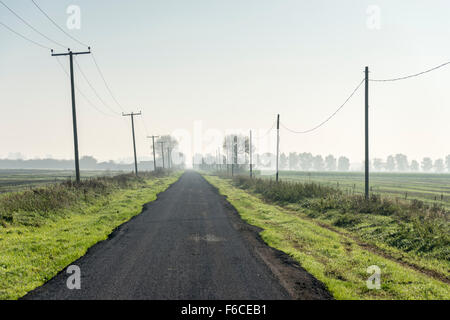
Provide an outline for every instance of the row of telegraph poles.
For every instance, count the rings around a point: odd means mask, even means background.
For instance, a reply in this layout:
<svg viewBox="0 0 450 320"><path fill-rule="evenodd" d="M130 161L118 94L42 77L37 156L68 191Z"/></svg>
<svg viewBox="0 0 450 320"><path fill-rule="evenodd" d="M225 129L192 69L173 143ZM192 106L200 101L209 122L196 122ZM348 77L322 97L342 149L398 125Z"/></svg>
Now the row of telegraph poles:
<svg viewBox="0 0 450 320"><path fill-rule="evenodd" d="M69 49L67 53L53 53L53 49L51 52L51 56L69 56L71 88L72 110L74 142L75 169L76 173L76 181L80 182L79 152L78 147L77 119L76 114L75 89L74 77L73 58L74 55L91 54L90 47L88 47L89 51L81 52L74 52ZM366 65L365 70L365 154L365 196L367 200L369 197L369 69ZM128 114L122 113L122 116L130 116L131 119L134 157L135 174L138 174L136 147L134 124L134 117L143 115L141 112L137 113L132 112ZM279 182L279 148L280 136L279 132L280 128L280 116L278 113L277 118L277 134L276 157L276 181ZM252 133L250 129L249 149L250 159L250 177L253 177L252 154ZM155 138L160 136L149 136L146 138L152 138L153 146L153 153L154 169L156 172ZM164 141L159 141L161 148L163 167L165 169L164 156ZM234 147L234 160L237 160L237 136L235 136ZM167 147L168 157L168 167L171 168L170 147ZM234 165L232 165L232 175L234 175ZM233 163L237 163L237 161L233 161Z"/></svg>
<svg viewBox="0 0 450 320"><path fill-rule="evenodd" d="M369 162L369 67L365 66L365 76L364 80L365 86L365 110L364 114L365 120L365 166L364 164L365 170L365 198L369 200L369 167L370 169ZM280 123L280 116L278 113L277 118L277 136L276 159L276 181L279 182L279 143L280 137L279 133ZM252 165L250 160L250 176L252 176ZM250 144L251 142L251 131L250 133ZM250 150L250 157L251 159L251 148Z"/></svg>
<svg viewBox="0 0 450 320"><path fill-rule="evenodd" d="M70 75L71 87L72 116L73 124L74 146L75 169L76 177L76 182L80 182L81 176L80 177L79 154L78 144L77 121L76 109L75 86L74 75L73 60L73 56L87 54L91 54L90 47L88 47L89 51L81 52L73 52L69 48L67 53L55 53L51 49L51 55L56 57L61 56L69 56ZM135 174L138 175L136 147L134 124L134 117L143 115L141 112L138 113L132 112L128 114L122 113L122 116L130 116L131 120L132 128L132 134L134 157L134 162ZM153 142L153 155L154 169L156 172L156 162L155 147L155 143L154 139L160 136L151 136L147 138L152 138ZM162 148L163 168L165 168L164 161L164 151L163 146L164 142L160 142ZM169 168L171 167L170 148L171 147L167 148L169 157L168 162Z"/></svg>
<svg viewBox="0 0 450 320"><path fill-rule="evenodd" d="M364 81L365 85L365 110L364 114L365 120L365 178L365 198L368 199L369 197L369 69L366 65L365 70L365 77ZM280 132L280 116L278 113L276 121L277 138L276 145L276 171L275 178L278 183L279 179L279 154ZM249 152L250 162L249 166L250 170L250 177L253 177L252 149L252 132L250 129L249 142ZM234 175L233 164L232 165L232 170L231 174ZM235 148L238 142L234 141ZM237 157L236 153L234 157Z"/></svg>

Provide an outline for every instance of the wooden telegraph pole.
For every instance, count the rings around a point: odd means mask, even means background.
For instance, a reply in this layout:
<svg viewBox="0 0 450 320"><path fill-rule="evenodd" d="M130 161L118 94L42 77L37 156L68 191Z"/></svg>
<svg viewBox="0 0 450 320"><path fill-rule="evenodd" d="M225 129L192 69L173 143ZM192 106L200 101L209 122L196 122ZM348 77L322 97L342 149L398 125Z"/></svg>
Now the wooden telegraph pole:
<svg viewBox="0 0 450 320"><path fill-rule="evenodd" d="M250 167L249 165L250 171L250 177L251 179L253 175L252 172L252 132L250 129L249 142L249 149L250 163Z"/></svg>
<svg viewBox="0 0 450 320"><path fill-rule="evenodd" d="M369 69L366 65L365 70L365 199L368 200L369 198Z"/></svg>
<svg viewBox="0 0 450 320"><path fill-rule="evenodd" d="M156 162L155 147L155 140L153 139L160 137L158 136L147 136L147 138L152 138L152 145L153 153L154 167L154 171L156 171Z"/></svg>
<svg viewBox="0 0 450 320"><path fill-rule="evenodd" d="M74 52L68 49L68 53L58 53L54 54L52 48L51 53L52 56L69 56L70 66L71 93L72 103L72 112L73 124L74 146L75 162L76 180L77 184L80 180L79 155L78 146L77 123L76 111L75 94L74 74L73 67L73 55L91 54L90 47L88 47L89 51L85 52Z"/></svg>
<svg viewBox="0 0 450 320"><path fill-rule="evenodd" d="M279 179L279 137L279 130L280 116L278 113L277 118L277 143L276 160L276 180L278 183Z"/></svg>
<svg viewBox="0 0 450 320"><path fill-rule="evenodd" d="M141 115L141 112L137 113L131 112L130 114L126 114L122 113L122 116L129 116L131 117L132 129L133 147L134 153L135 171L136 177L138 174L137 160L136 147L135 139L134 120L134 116L138 116Z"/></svg>
<svg viewBox="0 0 450 320"><path fill-rule="evenodd" d="M161 145L162 159L163 169L165 168L165 164L164 153L164 141L159 141L158 143L162 144Z"/></svg>

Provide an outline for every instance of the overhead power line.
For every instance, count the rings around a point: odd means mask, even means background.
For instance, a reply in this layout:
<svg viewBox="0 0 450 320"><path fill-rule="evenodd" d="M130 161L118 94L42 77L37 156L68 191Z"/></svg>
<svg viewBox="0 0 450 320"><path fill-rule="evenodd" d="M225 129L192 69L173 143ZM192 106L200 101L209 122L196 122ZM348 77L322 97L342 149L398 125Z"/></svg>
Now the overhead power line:
<svg viewBox="0 0 450 320"><path fill-rule="evenodd" d="M115 96L109 86L104 76L104 75L99 66L96 59L95 60L95 56L92 52L91 56L98 71L108 91L115 102L120 108L123 112L124 110L124 108L122 106L115 97Z"/></svg>
<svg viewBox="0 0 450 320"><path fill-rule="evenodd" d="M259 140L263 138L269 134L274 128L276 124L276 121L274 121L271 127L262 135L255 138L255 140Z"/></svg>
<svg viewBox="0 0 450 320"><path fill-rule="evenodd" d="M296 131L291 129L287 127L282 123L280 123L283 128L293 133L300 134L304 134L309 133L318 129L324 125L334 117L347 103L354 95L365 81L365 79L362 79L361 81L346 100L345 101L337 110L322 122L314 127L310 129L302 131Z"/></svg>
<svg viewBox="0 0 450 320"><path fill-rule="evenodd" d="M143 117L140 117L140 118L142 125L144 128L146 135L147 136L149 136L149 134L146 123L145 122L143 119Z"/></svg>
<svg viewBox="0 0 450 320"><path fill-rule="evenodd" d="M45 49L51 50L51 48L33 40L29 38L14 30L2 22L0 22L0 26L1 25L8 30L13 33L27 41L35 45Z"/></svg>
<svg viewBox="0 0 450 320"><path fill-rule="evenodd" d="M84 93L76 84L75 87L75 88L79 94L83 97L88 104L97 111L102 114L109 117L110 117L114 116L110 114L104 112L95 105ZM68 77L70 77L69 73L67 71L62 64L58 57L55 58L63 71L67 76Z"/></svg>
<svg viewBox="0 0 450 320"><path fill-rule="evenodd" d="M55 22L34 0L31 0L32 2L41 13L56 27L67 36L76 42L82 45L83 46L88 47L90 47L79 40L68 33Z"/></svg>
<svg viewBox="0 0 450 320"><path fill-rule="evenodd" d="M2 1L0 0L0 3L6 8L14 15L30 28L37 33L51 42L63 48L67 48L67 47L47 36L38 30L34 27L18 14L8 6Z"/></svg>
<svg viewBox="0 0 450 320"><path fill-rule="evenodd" d="M427 70L414 74L409 75L395 78L387 79L369 79L370 81L375 82L390 82L403 80L415 77L434 71L450 64L450 60L449 62L444 63Z"/></svg>
<svg viewBox="0 0 450 320"><path fill-rule="evenodd" d="M116 111L107 104L101 97L91 83L82 69L76 58L74 60L76 65L86 82L103 105L113 113L119 115L120 115L120 113Z"/></svg>

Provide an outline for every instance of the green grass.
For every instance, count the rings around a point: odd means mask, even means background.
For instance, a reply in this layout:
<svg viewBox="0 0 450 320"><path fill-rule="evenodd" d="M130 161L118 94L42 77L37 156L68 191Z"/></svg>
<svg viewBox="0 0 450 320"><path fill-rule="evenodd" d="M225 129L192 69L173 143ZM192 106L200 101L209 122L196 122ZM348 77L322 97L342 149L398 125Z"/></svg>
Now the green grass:
<svg viewBox="0 0 450 320"><path fill-rule="evenodd" d="M263 200L262 196L249 189L245 190L238 188L231 180L212 176L204 176L207 180L218 188L221 194L227 196L228 200L237 210L244 220L263 229L261 236L269 245L290 255L319 280L323 282L336 299L450 299L450 287L447 281L431 276L419 270L420 268L406 266L397 255L404 254L400 250L389 247L383 251L382 246L373 248L367 245L359 238L358 234L312 217L311 212L300 207L285 208ZM365 270L372 265L378 265L381 269L381 290L367 289L366 281L369 276ZM441 264L433 269L436 273L444 272L448 275L449 266L447 261L435 260ZM424 267L432 267L432 260L429 264L425 258L419 261L419 266L422 262ZM341 218L341 226L349 222Z"/></svg>
<svg viewBox="0 0 450 320"><path fill-rule="evenodd" d="M450 174L414 173L379 173L375 172L370 174L370 178L371 192L377 194L396 199L417 199L429 204L435 204L442 205L450 209ZM336 188L336 187L346 193L357 194L362 194L364 191L364 172L313 172L291 171L280 171L279 178L284 181L305 182L315 182ZM273 176L257 175L262 178L273 179Z"/></svg>
<svg viewBox="0 0 450 320"><path fill-rule="evenodd" d="M449 213L445 208L434 205L430 206L418 200L410 201L396 201L373 194L367 201L362 195L348 195L338 189L311 182L305 183L281 181L277 183L266 179L250 178L246 176L236 176L233 182L239 187L261 195L264 200L273 203L279 204L297 212L305 213L307 217L326 223L330 226L344 229L377 247L389 248L400 253L406 260L435 271L439 268L439 273L448 277L448 272L450 257L450 236Z"/></svg>
<svg viewBox="0 0 450 320"><path fill-rule="evenodd" d="M50 170L28 169L0 169L0 193L10 192L24 190L39 186L48 185L69 180L74 180L75 172L68 170ZM113 171L83 171L81 173L83 179L87 179L100 176L112 176L124 173L123 172Z"/></svg>
<svg viewBox="0 0 450 320"><path fill-rule="evenodd" d="M3 195L0 199L0 212L4 217L0 226L0 299L16 299L24 295L29 291L43 284L72 262L85 254L88 248L107 237L115 228L141 212L143 204L155 200L156 196L179 178L180 172L169 176L153 177L149 175L138 180L130 175L117 178L100 178L84 183L82 187L75 187L69 183L39 189L37 201L33 191L28 191ZM65 200L62 204L49 200L58 195L63 195ZM39 202L40 210L35 210L36 201ZM5 200L12 197L15 201ZM13 212L12 216L7 213Z"/></svg>

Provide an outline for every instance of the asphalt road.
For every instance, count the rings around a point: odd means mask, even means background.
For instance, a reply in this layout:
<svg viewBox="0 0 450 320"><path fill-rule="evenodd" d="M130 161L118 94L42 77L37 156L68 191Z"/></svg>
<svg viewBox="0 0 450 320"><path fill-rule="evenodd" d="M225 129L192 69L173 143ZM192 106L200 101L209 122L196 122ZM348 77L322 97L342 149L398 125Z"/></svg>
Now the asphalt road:
<svg viewBox="0 0 450 320"><path fill-rule="evenodd" d="M88 250L87 254L72 264L81 267L81 289L68 289L66 283L69 276L64 270L46 284L29 293L24 299L289 299L293 297L265 259L255 252L252 245L230 219L230 214L237 215L211 185L206 182L197 172L187 172L167 190L160 194L157 200L146 205L142 213L118 228L108 239L97 244Z"/></svg>

